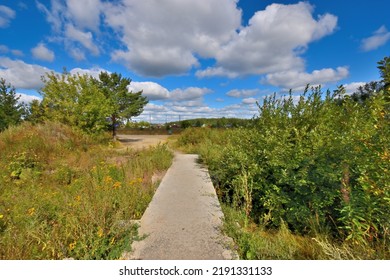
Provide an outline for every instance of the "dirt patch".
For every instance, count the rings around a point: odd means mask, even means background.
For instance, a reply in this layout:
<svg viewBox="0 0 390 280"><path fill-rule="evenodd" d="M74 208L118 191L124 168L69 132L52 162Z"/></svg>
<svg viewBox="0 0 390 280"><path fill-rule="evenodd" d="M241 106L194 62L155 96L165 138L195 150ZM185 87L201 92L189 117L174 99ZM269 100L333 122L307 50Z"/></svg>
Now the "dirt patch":
<svg viewBox="0 0 390 280"><path fill-rule="evenodd" d="M117 135L117 138L120 143L125 147L130 147L134 149L140 149L147 148L151 146L155 146L159 144L162 144L166 142L169 136L170 135L128 135L120 134L122 135Z"/></svg>

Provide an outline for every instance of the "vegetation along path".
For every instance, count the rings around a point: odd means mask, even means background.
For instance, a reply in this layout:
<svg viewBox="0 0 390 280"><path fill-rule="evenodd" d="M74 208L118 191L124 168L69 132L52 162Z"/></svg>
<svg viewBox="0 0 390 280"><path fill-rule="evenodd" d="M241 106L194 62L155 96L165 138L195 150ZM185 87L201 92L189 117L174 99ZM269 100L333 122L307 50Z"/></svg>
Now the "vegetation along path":
<svg viewBox="0 0 390 280"><path fill-rule="evenodd" d="M132 252L124 253L124 258L133 259L160 259L164 260L171 259L232 259L234 255L228 248L229 239L221 234L221 227L223 214L207 170L201 167L197 162L198 155L175 153L174 162L164 177L140 222L140 236L146 235L144 239L134 242Z"/></svg>

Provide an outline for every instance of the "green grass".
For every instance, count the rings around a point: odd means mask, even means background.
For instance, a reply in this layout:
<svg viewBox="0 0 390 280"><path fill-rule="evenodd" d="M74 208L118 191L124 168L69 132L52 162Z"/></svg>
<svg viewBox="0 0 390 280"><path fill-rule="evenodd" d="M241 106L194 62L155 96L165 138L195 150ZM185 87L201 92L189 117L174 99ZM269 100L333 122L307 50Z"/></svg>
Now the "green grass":
<svg viewBox="0 0 390 280"><path fill-rule="evenodd" d="M0 259L118 259L124 251L130 249L132 241L137 238L137 227L128 221L140 218L153 196L157 183L152 181L153 174L167 169L171 165L172 155L164 145L140 151L117 151L107 137L92 138L63 125L52 123L34 126L24 122L21 126L11 128L0 134L0 235Z"/></svg>
<svg viewBox="0 0 390 280"><path fill-rule="evenodd" d="M240 259L257 260L332 260L372 258L372 252L363 251L368 248L354 248L346 244L338 244L327 239L327 237L319 234L317 237L303 236L291 233L285 223L278 229L270 230L249 220L243 211L238 211L227 205L223 205L223 210L225 219L224 224L224 231L228 236L232 237L237 247Z"/></svg>

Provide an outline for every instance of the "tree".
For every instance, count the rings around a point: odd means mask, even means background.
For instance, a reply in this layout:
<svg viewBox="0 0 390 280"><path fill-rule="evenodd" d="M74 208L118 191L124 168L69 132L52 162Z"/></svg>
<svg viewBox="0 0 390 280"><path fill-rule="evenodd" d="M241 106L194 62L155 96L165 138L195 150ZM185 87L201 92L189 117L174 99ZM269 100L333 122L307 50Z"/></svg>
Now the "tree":
<svg viewBox="0 0 390 280"><path fill-rule="evenodd" d="M388 95L389 93L390 95L390 57L385 57L380 61L378 63L378 68L380 72L381 77L384 84L384 88Z"/></svg>
<svg viewBox="0 0 390 280"><path fill-rule="evenodd" d="M132 117L140 115L143 111L144 106L149 102L146 97L142 96L142 91L137 92L133 93L128 90L128 87L132 81L128 78L121 77L121 74L115 73L110 74L106 72L102 72L99 76L98 84L112 110L110 114L110 120L112 128L112 134L115 139L116 135L116 126L120 123L121 119L125 119L130 120Z"/></svg>
<svg viewBox="0 0 390 280"><path fill-rule="evenodd" d="M372 81L362 86L359 86L356 92L354 92L351 96L352 100L361 104L365 103L364 102L383 89L383 82Z"/></svg>
<svg viewBox="0 0 390 280"><path fill-rule="evenodd" d="M20 96L16 95L15 89L12 85L8 83L2 78L0 78L0 131L4 130L11 125L15 125L21 122L24 111L23 108L23 104L19 103Z"/></svg>
<svg viewBox="0 0 390 280"><path fill-rule="evenodd" d="M89 133L95 133L107 128L109 118L112 129L114 138L116 134L116 127L122 119L129 119L142 113L144 107L148 102L146 98L141 95L142 91L135 93L129 92L128 86L132 80L124 78L119 74L115 73L110 74L103 72L100 74L99 79L94 78L89 75L71 74L65 71L61 75L53 73L49 73L43 78L44 86L41 90L43 97L41 108L48 119L78 127Z"/></svg>
<svg viewBox="0 0 390 280"><path fill-rule="evenodd" d="M45 109L42 102L36 99L35 99L31 101L26 108L26 115L25 120L30 122L34 124L43 122L45 119Z"/></svg>
<svg viewBox="0 0 390 280"><path fill-rule="evenodd" d="M40 92L43 96L42 104L45 114L48 119L60 122L72 126L78 127L89 133L97 133L107 128L107 124L106 117L110 115L113 110L113 105L107 102L106 98L94 79L90 75L71 74L65 71L61 75L53 73L48 73L43 79L44 85Z"/></svg>

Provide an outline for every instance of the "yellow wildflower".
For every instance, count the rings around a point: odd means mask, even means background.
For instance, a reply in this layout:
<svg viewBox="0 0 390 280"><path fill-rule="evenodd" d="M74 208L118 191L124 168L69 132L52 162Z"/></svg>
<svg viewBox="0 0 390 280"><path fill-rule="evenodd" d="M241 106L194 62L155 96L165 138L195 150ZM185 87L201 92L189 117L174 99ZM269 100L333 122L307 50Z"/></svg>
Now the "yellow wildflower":
<svg viewBox="0 0 390 280"><path fill-rule="evenodd" d="M97 234L100 239L103 235L103 229L99 227L98 232Z"/></svg>
<svg viewBox="0 0 390 280"><path fill-rule="evenodd" d="M35 208L33 207L29 209L28 210L28 215L32 216L33 215L35 214Z"/></svg>
<svg viewBox="0 0 390 280"><path fill-rule="evenodd" d="M129 182L130 186L131 185L141 184L143 181L143 180L140 176L139 178L134 179Z"/></svg>
<svg viewBox="0 0 390 280"><path fill-rule="evenodd" d="M109 176L105 176L107 177L103 177L105 178L103 179L106 184L108 184L112 182L114 180Z"/></svg>
<svg viewBox="0 0 390 280"><path fill-rule="evenodd" d="M0 214L0 219L3 219L4 215L2 214Z"/></svg>
<svg viewBox="0 0 390 280"><path fill-rule="evenodd" d="M110 242L110 245L113 245L115 242L115 237L113 237Z"/></svg>
<svg viewBox="0 0 390 280"><path fill-rule="evenodd" d="M69 244L69 250L72 250L70 251L74 250L77 242L75 241Z"/></svg>
<svg viewBox="0 0 390 280"><path fill-rule="evenodd" d="M113 187L114 189L122 187L121 186L121 182L118 181L114 183Z"/></svg>

